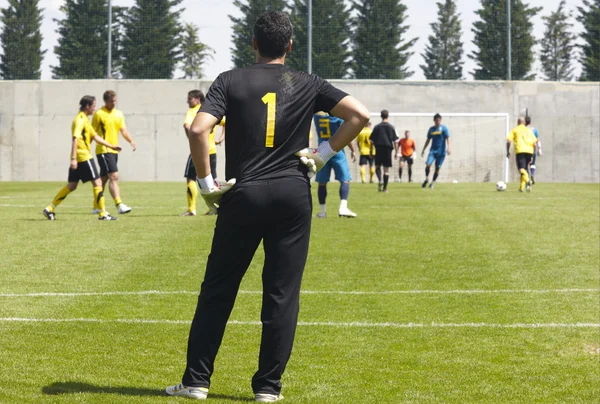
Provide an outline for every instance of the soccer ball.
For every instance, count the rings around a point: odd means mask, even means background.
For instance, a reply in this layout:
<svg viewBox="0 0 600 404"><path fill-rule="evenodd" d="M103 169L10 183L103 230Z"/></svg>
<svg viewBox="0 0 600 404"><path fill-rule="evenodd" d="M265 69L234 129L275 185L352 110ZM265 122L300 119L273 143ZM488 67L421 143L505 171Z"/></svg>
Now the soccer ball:
<svg viewBox="0 0 600 404"><path fill-rule="evenodd" d="M498 181L496 185L496 190L502 192L500 191L505 191L507 187L506 183L502 181Z"/></svg>

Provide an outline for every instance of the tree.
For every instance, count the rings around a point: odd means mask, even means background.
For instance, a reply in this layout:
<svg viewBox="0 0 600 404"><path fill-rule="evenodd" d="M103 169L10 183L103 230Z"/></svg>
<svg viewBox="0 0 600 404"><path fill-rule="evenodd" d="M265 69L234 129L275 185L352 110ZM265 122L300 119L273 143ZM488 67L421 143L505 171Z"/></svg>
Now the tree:
<svg viewBox="0 0 600 404"><path fill-rule="evenodd" d="M407 66L408 59L413 54L410 50L418 38L406 40L405 36L409 27L405 25L407 8L400 0L355 0L352 7L357 13L356 17L351 21L354 28L353 43L353 67L354 77L358 79L406 79L414 74Z"/></svg>
<svg viewBox="0 0 600 404"><path fill-rule="evenodd" d="M543 17L546 27L545 33L541 41L541 54L540 58L543 71L547 79L553 81L570 81L573 76L573 72L574 68L571 63L575 47L574 42L575 36L571 31L573 24L569 22L572 14L564 12L565 0L561 0L557 10L548 16Z"/></svg>
<svg viewBox="0 0 600 404"><path fill-rule="evenodd" d="M41 79L41 62L46 51L41 50L42 36L40 30L42 19L42 10L38 7L39 0L8 0L8 7L1 9L0 21L2 22L2 30L0 34L0 41L2 45L3 53L0 59L0 74L4 80L28 80Z"/></svg>
<svg viewBox="0 0 600 404"><path fill-rule="evenodd" d="M123 54L122 73L125 78L134 79L171 79L178 63L181 59L181 49L180 45L182 30L179 20L182 9L174 10L183 0L136 0L134 5L127 13L124 24Z"/></svg>
<svg viewBox="0 0 600 404"><path fill-rule="evenodd" d="M481 0L482 8L476 11L481 20L475 22L472 30L475 34L474 43L479 50L468 56L475 61L478 67L474 72L474 79L479 80L507 80L507 55L506 2L495 0ZM533 28L532 18L540 12L541 8L530 7L521 0L511 0L511 16L510 20L511 32L511 72L513 80L532 80L536 75L531 73L534 56L532 49L536 42L532 34Z"/></svg>
<svg viewBox="0 0 600 404"><path fill-rule="evenodd" d="M578 7L579 14L576 19L582 23L584 29L580 37L584 43L581 47L582 53L581 62L583 66L583 70L580 79L582 81L600 81L600 0L583 0L583 5L588 8Z"/></svg>
<svg viewBox="0 0 600 404"><path fill-rule="evenodd" d="M346 6L343 0L312 0L312 73L327 79L337 79L347 77L350 66L350 41L351 33L349 24L350 20L350 11ZM308 71L308 9L307 0L294 0L291 5L290 18L294 27L294 39L292 51L286 59L289 66L295 69L304 71Z"/></svg>
<svg viewBox="0 0 600 404"><path fill-rule="evenodd" d="M182 60L184 76L181 78L188 79L199 79L203 77L202 65L208 57L212 58L214 50L198 40L198 27L193 24L187 23L184 27L181 46L183 54Z"/></svg>
<svg viewBox="0 0 600 404"><path fill-rule="evenodd" d="M455 2L454 0L445 0L444 3L437 2L439 16L438 21L430 24L434 35L429 36L429 44L426 46L425 51L422 55L426 64L420 66L424 73L426 79L443 80L457 80L462 78L463 60L462 62L463 50L463 44L461 41L461 25Z"/></svg>
<svg viewBox="0 0 600 404"><path fill-rule="evenodd" d="M242 16L237 18L230 15L229 17L233 24L233 37L232 60L235 67L244 67L255 63L255 55L252 46L253 31L254 25L259 16L268 11L282 11L286 8L286 4L285 0L247 0L243 3L242 0L234 0L234 5L240 9Z"/></svg>
<svg viewBox="0 0 600 404"><path fill-rule="evenodd" d="M52 66L53 77L59 79L97 79L107 77L108 47L108 0L68 0L60 7L60 11L65 14L65 18L61 20L53 19L58 25L58 45L54 49L59 62L57 66ZM121 28L125 10L121 7L112 7L112 54L112 63L111 76L117 76L120 63Z"/></svg>

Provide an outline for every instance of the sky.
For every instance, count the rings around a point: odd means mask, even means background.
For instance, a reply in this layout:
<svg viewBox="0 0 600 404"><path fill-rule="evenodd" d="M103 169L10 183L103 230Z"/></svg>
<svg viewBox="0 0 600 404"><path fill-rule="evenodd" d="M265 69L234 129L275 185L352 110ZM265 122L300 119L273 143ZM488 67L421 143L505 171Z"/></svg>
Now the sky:
<svg viewBox="0 0 600 404"><path fill-rule="evenodd" d="M208 60L204 67L204 79L212 80L221 72L232 68L231 44L232 26L229 15L240 16L238 8L233 5L233 0L184 0L181 5L186 10L182 17L185 22L192 22L199 27L200 40L215 50L214 59ZM409 68L416 73L408 80L424 80L425 78L419 66L424 63L421 54L428 42L428 37L431 33L430 24L437 19L437 11L436 0L403 0L408 9L408 18L407 23L410 27L407 33L407 38L419 38L413 49L414 53L409 62ZM50 67L58 64L53 50L57 43L57 24L52 20L64 18L59 9L65 0L40 0L40 7L44 9L42 29L43 40L42 48L48 50L43 61L42 72L42 79L47 80L52 79ZM472 45L473 35L471 30L473 22L477 20L475 11L480 8L480 0L457 0L457 7L462 19L462 26L465 55L477 49ZM542 18L558 8L559 0L524 0L529 6L543 7L543 11L533 18L534 28L534 35L538 40L544 35L544 24ZM474 63L464 56L464 75L466 79L472 79L471 73L475 67ZM566 0L566 9L575 11L577 7L582 5L582 0ZM118 6L131 6L135 0L112 0L112 4ZM575 33L580 33L582 29L581 25L573 19ZM0 8L6 7L9 0L0 0ZM540 72L539 60L533 67L536 73ZM580 65L576 63L576 77L580 74ZM539 59L539 45L535 49Z"/></svg>

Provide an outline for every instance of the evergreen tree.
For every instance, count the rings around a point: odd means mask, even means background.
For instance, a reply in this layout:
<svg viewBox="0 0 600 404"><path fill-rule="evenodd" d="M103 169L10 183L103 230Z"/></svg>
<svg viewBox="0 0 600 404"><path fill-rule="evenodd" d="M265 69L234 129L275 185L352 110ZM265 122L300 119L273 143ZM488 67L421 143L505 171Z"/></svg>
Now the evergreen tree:
<svg viewBox="0 0 600 404"><path fill-rule="evenodd" d="M437 2L439 18L437 22L431 24L433 35L429 36L429 44L426 46L425 51L422 55L426 64L420 66L424 73L426 79L443 80L458 80L462 78L463 60L462 62L463 50L463 44L461 41L461 25L455 2L454 0L445 0L444 3Z"/></svg>
<svg viewBox="0 0 600 404"><path fill-rule="evenodd" d="M285 0L247 0L244 2L241 0L234 0L234 5L238 7L243 15L239 18L229 16L233 24L233 37L232 60L235 67L244 67L255 63L255 55L252 46L253 30L256 20L264 13L268 11L283 11L286 6Z"/></svg>
<svg viewBox="0 0 600 404"><path fill-rule="evenodd" d="M350 39L351 35L350 26L350 11L346 6L343 0L312 0L312 73L327 79L337 79L347 77L350 66ZM297 70L308 71L308 37L307 0L294 0L291 6L291 13L290 17L294 28L293 48L286 60L289 66Z"/></svg>
<svg viewBox="0 0 600 404"><path fill-rule="evenodd" d="M41 50L42 36L40 30L42 18L41 11L38 5L39 0L8 0L8 7L1 9L0 21L3 25L0 34L0 41L2 45L3 53L0 59L0 76L6 80L29 80L40 79L41 73L41 62L46 51Z"/></svg>
<svg viewBox="0 0 600 404"><path fill-rule="evenodd" d="M108 45L108 0L68 0L60 7L60 11L65 14L65 18L61 20L54 20L58 25L57 31L59 35L58 44L54 49L58 59L58 66L52 66L53 77L59 79L97 79L107 77ZM120 60L121 27L125 10L121 7L112 7L112 29L111 33L112 41L112 67L111 76L117 76Z"/></svg>
<svg viewBox="0 0 600 404"><path fill-rule="evenodd" d="M479 80L504 80L508 77L507 68L506 1L494 0L481 0L482 8L476 11L481 20L475 22L472 30L475 34L474 43L479 50L468 56L477 63L478 67L474 73L474 79ZM532 49L536 42L532 34L533 26L532 19L542 8L529 7L521 0L511 0L511 71L513 80L532 80L536 75L531 73L534 56Z"/></svg>
<svg viewBox="0 0 600 404"><path fill-rule="evenodd" d="M353 21L353 26L355 30L353 37L354 50L353 65L354 77L358 79L404 79L410 77L414 73L406 66L409 58L413 54L410 50L418 38L406 40L405 36L409 27L405 25L407 8L401 0L354 0L353 7L357 14Z"/></svg>
<svg viewBox="0 0 600 404"><path fill-rule="evenodd" d="M583 0L583 4L586 8L582 7L578 7L579 14L576 19L582 23L584 30L581 35L581 38L585 43L581 46L582 52L581 62L583 66L582 74L579 80L586 81L600 81L600 0Z"/></svg>
<svg viewBox="0 0 600 404"><path fill-rule="evenodd" d="M546 27L545 33L541 41L541 62L543 71L547 79L553 81L570 81L573 76L573 72L574 68L571 63L573 56L575 46L574 44L575 36L571 31L573 24L569 21L572 16L564 10L565 4L565 0L561 0L558 9L547 16L543 17Z"/></svg>
<svg viewBox="0 0 600 404"><path fill-rule="evenodd" d="M180 42L182 30L179 20L182 9L174 10L183 0L136 0L134 5L127 13L124 24L122 75L127 79L171 79L181 58Z"/></svg>
<svg viewBox="0 0 600 404"><path fill-rule="evenodd" d="M184 31L182 37L182 42L181 46L183 54L182 61L182 69L185 75L181 78L188 79L199 79L203 76L202 65L208 57L212 58L214 50L198 40L198 27L193 24L187 23L184 27Z"/></svg>

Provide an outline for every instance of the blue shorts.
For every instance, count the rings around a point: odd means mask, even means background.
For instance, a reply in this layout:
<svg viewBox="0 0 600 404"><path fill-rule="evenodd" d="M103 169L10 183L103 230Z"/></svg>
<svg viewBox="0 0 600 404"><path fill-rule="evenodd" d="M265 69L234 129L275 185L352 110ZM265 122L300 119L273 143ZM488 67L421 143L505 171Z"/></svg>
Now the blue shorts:
<svg viewBox="0 0 600 404"><path fill-rule="evenodd" d="M329 160L322 169L317 172L316 177L316 183L325 183L329 182L330 178L331 170L335 171L335 179L341 182L350 181L351 177L349 168L345 153L343 150L338 153Z"/></svg>
<svg viewBox="0 0 600 404"><path fill-rule="evenodd" d="M433 152L435 151L430 151L426 162L427 165L432 165L435 160L435 165L437 168L441 168L445 159L446 154L445 152L441 153Z"/></svg>

